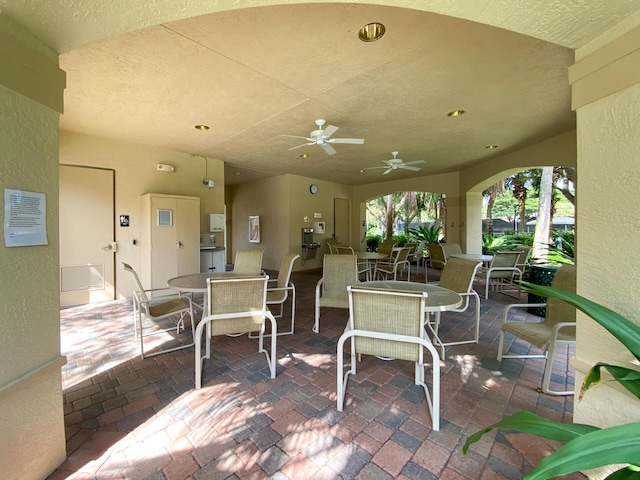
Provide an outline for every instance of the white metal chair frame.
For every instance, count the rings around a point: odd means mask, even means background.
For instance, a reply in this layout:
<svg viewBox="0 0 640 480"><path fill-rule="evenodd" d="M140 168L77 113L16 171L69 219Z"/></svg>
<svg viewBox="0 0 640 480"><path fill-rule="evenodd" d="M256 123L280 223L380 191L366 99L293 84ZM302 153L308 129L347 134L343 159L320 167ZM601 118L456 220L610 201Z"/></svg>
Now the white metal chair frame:
<svg viewBox="0 0 640 480"><path fill-rule="evenodd" d="M274 315L275 319L283 318L284 305L289 297L289 291L291 294L291 318L290 329L286 331L281 331L277 332L277 336L294 334L295 326L296 291L294 284L290 281L293 265L296 259L300 258L300 254L288 253L283 259L279 270L277 279L270 279L267 288L267 294L266 305L280 305L279 313ZM250 333L249 338L256 338L256 336ZM276 282L276 286L268 286ZM266 337L272 334L265 334Z"/></svg>
<svg viewBox="0 0 640 480"><path fill-rule="evenodd" d="M225 322L223 326L224 331L216 335L242 334L247 332L247 321L255 326L259 324L258 346L258 353L265 353L270 372L270 378L276 378L276 343L277 335L271 335L270 353L264 347L264 335L266 318L271 322L272 331L277 331L277 324L275 318L266 306L268 276L260 277L207 280L207 294L210 298L212 312L216 305L212 301L212 289L228 286L242 299L242 304L253 305L244 311L222 312L208 315L202 318L197 327L195 335L196 340L195 347L195 388L200 389L202 385L202 367L205 359L210 359L211 351L212 323L219 322ZM262 283L263 283L261 298L245 298L246 290L242 287L250 283ZM206 327L205 354L202 356L202 337ZM239 326L234 329L233 320L238 320Z"/></svg>
<svg viewBox="0 0 640 480"><path fill-rule="evenodd" d="M392 298L403 297L412 299L417 303L416 314L417 331L424 332L423 321L427 312L425 306L426 292L415 293L386 291L375 289L352 287L348 288L350 314L348 324L337 345L337 411L343 411L345 395L349 374L356 375L356 355L366 354L379 355L387 360L388 351L384 351L384 345L397 342L415 344L417 348L417 357L414 353L401 359L415 362L414 384L423 387L431 416L433 430L438 431L440 424L440 360L436 350L427 337L402 335L381 331L366 330L355 328L358 321L354 316L354 295L372 295ZM425 375L424 352L425 348L430 354L432 359L432 394L429 389L425 382ZM384 343L369 343L365 351L358 352L356 338L364 338L384 340ZM350 368L345 373L344 354L344 345L348 340L350 344L350 363L346 366ZM376 347L383 347L379 352L375 352ZM386 316L384 320L394 321ZM381 316L384 312L376 311Z"/></svg>
<svg viewBox="0 0 640 480"><path fill-rule="evenodd" d="M146 294L158 291L167 291L167 289L144 289L135 270L127 263L121 262L122 268L134 277L133 306L135 338L139 339L141 358L145 358L192 347L194 343L195 333L195 326L192 300L189 296L177 294L167 294L150 298ZM185 329L184 318L188 312L191 321L192 339L191 343L149 353L145 353L143 338L175 330L177 335ZM143 311L148 320L156 322L176 315L180 315L175 327L159 329L144 334L142 315Z"/></svg>
<svg viewBox="0 0 640 480"><path fill-rule="evenodd" d="M514 282L514 277L518 277L517 280L522 280L522 272L516 265L521 252L515 251L508 251L506 252L496 252L489 267L484 271L479 271L478 276L485 279L485 299L488 299L489 289L493 279L495 283L493 290L519 299L521 291ZM507 293L502 289L505 283L509 284L515 287L517 292L517 296ZM510 258L508 265L502 265L502 261L506 258ZM491 274L496 273L496 275Z"/></svg>
<svg viewBox="0 0 640 480"><path fill-rule="evenodd" d="M445 265L439 282L428 282L454 291L460 295L464 301L460 307L450 309L449 312L463 312L467 310L470 304L470 297L475 298L475 317L474 336L472 339L447 342L442 342L439 336L440 316L440 312L436 312L433 322L429 319L428 325L434 335L434 344L441 347L442 358L445 356L445 347L450 346L475 343L479 342L480 314L481 303L479 294L473 289L473 282L482 262L477 262L455 258L451 258ZM462 275L469 275L466 279ZM464 281L465 286L461 286Z"/></svg>
<svg viewBox="0 0 640 480"><path fill-rule="evenodd" d="M403 247L394 258L388 261L383 260L376 262L374 269L374 278L382 278L387 279L389 275L393 274L393 281L397 280L397 274L407 268L407 281L410 281L410 264L408 258L411 248L409 247Z"/></svg>

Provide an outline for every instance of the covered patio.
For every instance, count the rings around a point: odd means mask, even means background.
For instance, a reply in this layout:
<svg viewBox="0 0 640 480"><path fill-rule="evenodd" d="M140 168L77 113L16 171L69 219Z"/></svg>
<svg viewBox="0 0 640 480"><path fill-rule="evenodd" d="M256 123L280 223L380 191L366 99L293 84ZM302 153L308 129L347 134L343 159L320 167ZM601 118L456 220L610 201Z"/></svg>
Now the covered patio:
<svg viewBox="0 0 640 480"><path fill-rule="evenodd" d="M498 333L503 307L513 299L493 291L489 300L482 300L480 344L449 347L442 362L442 430L433 432L423 391L413 384L412 364L366 357L348 387L344 412L336 411L336 345L348 315L344 309L323 309L321 334L312 333L314 290L321 271L294 272L293 278L298 294L295 335L278 337L278 376L271 381L262 355L257 354L256 341L246 338L215 338L213 359L205 362L202 390L194 390L192 348L140 360L133 335L130 301L118 301L61 310L63 350L69 361L63 369L64 403L68 458L49 479L112 478L196 479L225 478L334 479L338 478L415 479L520 479L543 456L556 449L558 445L515 432L488 435L464 457L459 453L467 435L523 408L557 421L571 421L574 397L551 397L535 391L542 379L543 360L496 360ZM473 309L461 314L445 313L442 329L444 339L468 334L473 325ZM556 358L552 382L562 388L573 383L573 372L567 361L575 352L564 350ZM530 346L510 338L512 351L526 351ZM438 278L438 271L430 270L430 280Z"/></svg>

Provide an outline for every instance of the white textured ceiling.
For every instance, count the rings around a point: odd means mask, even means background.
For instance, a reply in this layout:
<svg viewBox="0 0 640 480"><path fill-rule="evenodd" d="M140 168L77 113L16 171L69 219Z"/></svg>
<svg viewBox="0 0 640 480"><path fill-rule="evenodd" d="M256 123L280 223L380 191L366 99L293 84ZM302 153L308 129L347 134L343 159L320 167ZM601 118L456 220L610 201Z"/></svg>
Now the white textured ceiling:
<svg viewBox="0 0 640 480"><path fill-rule="evenodd" d="M556 25L553 20L565 14L566 32L553 27L546 28L548 38L564 46L579 46L639 5L620 0L609 11L604 8L608 2L592 2L592 17L562 1L495 1L481 2L486 9L473 13L478 19L491 24L486 8L500 8L497 22L519 31L530 31L536 38L465 20L414 10L377 5L338 3L298 4L250 8L202 15L133 31L72 49L61 55L60 65L68 74L61 128L131 142L158 146L223 160L229 164L227 182L234 183L265 174L291 173L353 185L458 170L481 160L508 152L575 128L575 115L570 109L567 68L573 61L573 50L544 41L540 25ZM0 6L13 18L62 51L87 34L86 23L105 28L94 20L102 15L110 31L126 31L128 8L116 1L96 14L86 7L89 1L63 2L62 10L85 4L86 16L73 15L59 33L55 26L61 21L50 1L38 6L52 15L37 23L43 12L28 7L29 1L0 0ZM280 134L308 136L318 117L340 128L333 137L362 137L365 145L334 145L338 153L330 157L317 145L289 151L298 141ZM360 169L382 165L395 149L405 161L425 159L421 172L395 171L384 177L381 169L360 173ZM382 40L365 44L357 39L358 28L372 21L382 22L388 30ZM530 8L534 2L541 20L528 27L515 4ZM447 118L446 113L457 108L468 112L459 118ZM194 124L209 124L210 131L195 131ZM496 151L484 148L491 143L500 146ZM466 16L451 6L450 13Z"/></svg>

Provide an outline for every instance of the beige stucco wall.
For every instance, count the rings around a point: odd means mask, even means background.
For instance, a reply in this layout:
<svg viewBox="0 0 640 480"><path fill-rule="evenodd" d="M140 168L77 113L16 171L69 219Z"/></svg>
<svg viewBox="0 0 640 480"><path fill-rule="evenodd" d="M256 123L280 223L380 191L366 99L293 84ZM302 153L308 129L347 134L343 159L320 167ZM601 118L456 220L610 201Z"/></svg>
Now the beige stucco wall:
<svg viewBox="0 0 640 480"><path fill-rule="evenodd" d="M640 71L637 58L640 54L640 14L577 52L578 62L571 73L574 91L574 104L577 108L579 186L577 190L578 212L577 235L580 247L577 251L577 292L612 309L640 325L640 293L637 288L640 256L636 247L640 226L637 210L640 204L638 160L640 156ZM583 400L575 404L575 421L608 426L640 419L640 401L625 393L604 384L587 392ZM576 382L582 381L585 369L600 361L630 366L631 354L609 334L583 314L578 314L576 361ZM613 82L598 81L603 75L611 78Z"/></svg>
<svg viewBox="0 0 640 480"><path fill-rule="evenodd" d="M133 245L133 240L140 238L141 196L146 193L157 193L200 197L201 214L200 231L205 233L208 228L208 213L223 213L225 201L224 176L224 165L222 161L214 159L207 159L207 176L216 181L216 188L210 189L201 183L205 176L205 158L186 153L79 134L71 132L60 131L60 163L65 164L109 168L115 171L116 214L114 220L116 241L119 247L116 256L117 267L122 260L129 263L136 269L140 270L141 260L140 243ZM116 297L130 297L133 287L129 275L120 275L119 267L116 271ZM176 173L157 172L156 163L172 164L176 167ZM130 227L120 227L118 219L121 214L130 214ZM79 233L85 226L78 225Z"/></svg>
<svg viewBox="0 0 640 480"><path fill-rule="evenodd" d="M43 479L65 459L65 446L60 369L64 361L60 355L58 263L58 143L57 128L59 114L57 110L64 86L64 75L57 69L57 56L0 12L0 56L3 60L0 77L0 182L2 188L2 204L4 212L4 189L16 189L46 194L46 225L48 245L6 248L3 237L0 249L0 323L2 331L0 338L0 470L3 478ZM59 79L46 79L36 73L39 65Z"/></svg>
<svg viewBox="0 0 640 480"><path fill-rule="evenodd" d="M298 260L294 265L294 271L321 268L325 242L333 236L334 198L350 199L353 187L295 175L284 175L260 180L249 183L231 187L228 201L232 223L233 251L243 248L259 248L264 250L263 269L279 269L283 255L289 251L301 254L301 228L313 228L315 213L319 213L326 224L326 233L315 235L314 240L324 245L318 251L315 258L302 262ZM249 215L259 215L261 226L261 244L248 242L248 219ZM310 195L309 186L316 182L320 191L315 195Z"/></svg>

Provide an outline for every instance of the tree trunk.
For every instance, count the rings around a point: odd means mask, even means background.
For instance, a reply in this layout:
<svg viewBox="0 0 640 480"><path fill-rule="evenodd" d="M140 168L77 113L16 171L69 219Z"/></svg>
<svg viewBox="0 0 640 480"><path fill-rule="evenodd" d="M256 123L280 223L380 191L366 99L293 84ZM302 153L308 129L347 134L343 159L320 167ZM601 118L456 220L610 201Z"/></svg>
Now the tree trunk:
<svg viewBox="0 0 640 480"><path fill-rule="evenodd" d="M538 212L536 222L533 251L533 257L540 263L546 263L548 252L548 246L550 242L551 199L553 192L553 167L543 167L540 184Z"/></svg>

